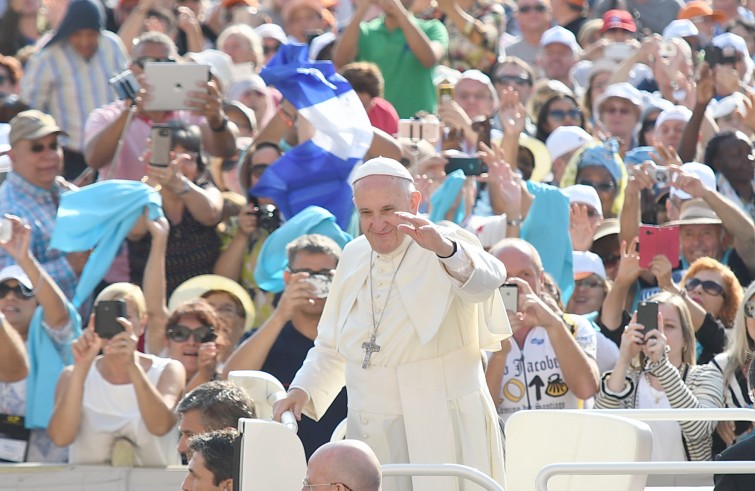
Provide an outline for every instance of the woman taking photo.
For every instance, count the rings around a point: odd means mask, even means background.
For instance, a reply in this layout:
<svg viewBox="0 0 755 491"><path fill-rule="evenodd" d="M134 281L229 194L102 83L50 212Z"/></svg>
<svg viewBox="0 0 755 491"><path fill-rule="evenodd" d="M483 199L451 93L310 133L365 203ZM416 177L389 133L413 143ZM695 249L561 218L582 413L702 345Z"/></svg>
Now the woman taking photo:
<svg viewBox="0 0 755 491"><path fill-rule="evenodd" d="M614 370L604 376L595 403L596 408L608 409L717 408L723 404L722 379L718 370L709 365L695 365L695 339L689 312L685 302L680 297L664 292L650 298L648 302L658 302L657 328L643 334L645 327L638 323L636 312L622 334L619 357ZM703 461L711 459L712 434L716 425L716 421L682 421L678 422L647 422L653 431L652 461Z"/></svg>

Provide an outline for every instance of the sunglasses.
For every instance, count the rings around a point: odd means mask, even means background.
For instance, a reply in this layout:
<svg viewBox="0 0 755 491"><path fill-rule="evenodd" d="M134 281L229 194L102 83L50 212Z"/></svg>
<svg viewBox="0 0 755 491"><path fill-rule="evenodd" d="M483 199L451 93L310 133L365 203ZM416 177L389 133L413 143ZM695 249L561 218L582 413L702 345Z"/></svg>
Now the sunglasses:
<svg viewBox="0 0 755 491"><path fill-rule="evenodd" d="M496 79L496 83L507 84L515 84L521 86L528 85L532 85L531 80L527 76L517 75L499 75Z"/></svg>
<svg viewBox="0 0 755 491"><path fill-rule="evenodd" d="M160 57L160 58L145 56L134 59L133 63L143 69L146 63L150 63L154 62L161 63L175 63L175 59L171 57Z"/></svg>
<svg viewBox="0 0 755 491"><path fill-rule="evenodd" d="M202 326L193 329L183 325L177 324L172 324L167 331L167 337L175 342L186 342L191 336L198 343L204 343L214 341L216 338L215 330L213 326Z"/></svg>
<svg viewBox="0 0 755 491"><path fill-rule="evenodd" d="M590 289L601 287L604 285L598 280L589 278L578 280L575 281L575 289L580 287L584 287Z"/></svg>
<svg viewBox="0 0 755 491"><path fill-rule="evenodd" d="M752 300L744 305L744 312L746 317L751 319L755 319L755 300Z"/></svg>
<svg viewBox="0 0 755 491"><path fill-rule="evenodd" d="M49 144L45 145L42 143L36 143L32 144L30 148L31 152L36 154L44 152L47 149L55 151L59 149L60 145L58 141L54 141Z"/></svg>
<svg viewBox="0 0 755 491"><path fill-rule="evenodd" d="M614 189L615 185L613 181L598 182L594 182L586 180L579 180L578 184L592 187L598 192L609 192Z"/></svg>
<svg viewBox="0 0 755 491"><path fill-rule="evenodd" d="M621 106L610 106L605 108L604 108L603 112L607 114L613 114L618 113L624 115L631 113L631 109L627 107Z"/></svg>
<svg viewBox="0 0 755 491"><path fill-rule="evenodd" d="M333 271L329 269L325 269L317 271L305 268L298 269L287 269L291 274L300 273L307 273L311 276L321 276L329 278L333 278Z"/></svg>
<svg viewBox="0 0 755 491"><path fill-rule="evenodd" d="M696 278L692 278L686 282L685 287L688 292L695 290L698 286L702 286L703 291L709 295L718 296L723 296L725 292L723 287L717 283L713 281L707 280L703 281Z"/></svg>
<svg viewBox="0 0 755 491"><path fill-rule="evenodd" d="M528 5L519 7L518 11L521 13L527 13L533 11L535 11L539 13L543 13L546 12L547 8L544 4L538 4L536 5Z"/></svg>
<svg viewBox="0 0 755 491"><path fill-rule="evenodd" d="M266 55L273 53L276 53L279 49L281 44L277 44L273 46L269 45L263 45L263 54Z"/></svg>
<svg viewBox="0 0 755 491"><path fill-rule="evenodd" d="M558 122L563 121L567 116L573 120L582 120L582 111L577 108L566 110L554 109L549 112L548 117L549 117Z"/></svg>
<svg viewBox="0 0 755 491"><path fill-rule="evenodd" d="M10 292L13 292L17 298L24 299L24 300L33 298L34 296L33 291L27 288L19 282L16 286L12 287L7 284L0 284L0 299L4 299Z"/></svg>

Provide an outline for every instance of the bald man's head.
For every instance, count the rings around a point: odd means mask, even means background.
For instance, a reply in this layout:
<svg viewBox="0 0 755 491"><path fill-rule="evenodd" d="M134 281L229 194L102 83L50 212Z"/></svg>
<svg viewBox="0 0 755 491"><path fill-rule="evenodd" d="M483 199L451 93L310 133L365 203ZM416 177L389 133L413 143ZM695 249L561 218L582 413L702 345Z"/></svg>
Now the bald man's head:
<svg viewBox="0 0 755 491"><path fill-rule="evenodd" d="M355 440L344 440L325 444L313 453L309 461L307 471L307 483L312 484L332 484L339 483L354 491L381 491L381 478L380 463L371 448L363 442Z"/></svg>

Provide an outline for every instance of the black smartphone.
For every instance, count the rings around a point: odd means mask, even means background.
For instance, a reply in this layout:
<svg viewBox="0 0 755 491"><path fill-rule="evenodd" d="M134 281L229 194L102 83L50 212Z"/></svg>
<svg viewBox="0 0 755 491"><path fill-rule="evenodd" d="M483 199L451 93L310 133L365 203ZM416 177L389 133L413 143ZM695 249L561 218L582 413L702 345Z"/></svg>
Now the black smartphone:
<svg viewBox="0 0 755 491"><path fill-rule="evenodd" d="M151 143L151 154L150 165L158 167L167 167L170 162L170 154L172 139L172 129L169 125L155 124L152 128L150 133Z"/></svg>
<svg viewBox="0 0 755 491"><path fill-rule="evenodd" d="M100 300L95 307L95 331L102 339L109 339L113 337L124 330L123 326L116 319L120 317L127 318L126 303L122 300Z"/></svg>
<svg viewBox="0 0 755 491"><path fill-rule="evenodd" d="M657 321L658 315L658 302L639 302L637 310L637 322L645 327L642 332L644 336L650 331L658 329L658 325Z"/></svg>
<svg viewBox="0 0 755 491"><path fill-rule="evenodd" d="M735 49L731 47L722 48L715 46L709 46L705 48L704 62L707 62L711 69L718 65L726 65L735 66L737 59L737 53Z"/></svg>
<svg viewBox="0 0 755 491"><path fill-rule="evenodd" d="M217 335L214 331L210 331L202 338L201 343L205 343L214 341L217 339Z"/></svg>
<svg viewBox="0 0 755 491"><path fill-rule="evenodd" d="M476 157L467 157L460 156L456 157L447 157L448 163L445 167L446 176L459 169L460 169L464 172L465 176L476 176L482 174L482 167L480 158Z"/></svg>

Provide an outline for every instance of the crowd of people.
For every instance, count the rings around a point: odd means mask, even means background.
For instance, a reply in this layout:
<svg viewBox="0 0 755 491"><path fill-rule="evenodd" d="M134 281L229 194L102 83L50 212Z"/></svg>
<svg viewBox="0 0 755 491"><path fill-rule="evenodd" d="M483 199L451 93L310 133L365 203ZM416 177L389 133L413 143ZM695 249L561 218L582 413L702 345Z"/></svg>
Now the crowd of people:
<svg viewBox="0 0 755 491"><path fill-rule="evenodd" d="M506 419L519 410L603 408L753 408L755 336L755 4L750 0L121 0L0 0L0 437L13 441L1 448L0 461L148 466L190 465L184 490L229 489L234 483L229 461L238 417L256 417L255 400L225 380L233 370L260 370L275 376L288 391L273 412L294 411L307 457L323 467L308 472L304 487L326 484L351 490L380 488L376 462L452 462L474 466L502 483ZM751 423L731 421L653 422L653 460L686 461L744 458L754 460ZM208 80L167 87L182 94L168 106L164 83L153 71L189 64L208 66ZM457 489L455 480L402 479L383 483L385 489ZM350 440L342 446L323 446L344 418Z"/></svg>

